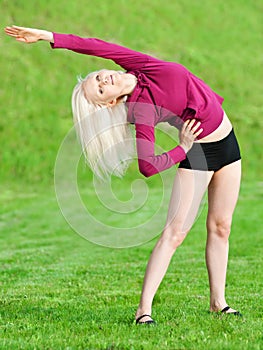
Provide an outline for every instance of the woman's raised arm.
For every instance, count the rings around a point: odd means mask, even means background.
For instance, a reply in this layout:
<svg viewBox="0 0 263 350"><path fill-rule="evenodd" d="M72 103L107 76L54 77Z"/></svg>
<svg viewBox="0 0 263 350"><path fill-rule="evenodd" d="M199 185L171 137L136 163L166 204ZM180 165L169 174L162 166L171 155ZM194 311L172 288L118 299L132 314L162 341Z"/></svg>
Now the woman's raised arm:
<svg viewBox="0 0 263 350"><path fill-rule="evenodd" d="M138 69L145 65L150 60L156 60L150 56L113 43L94 38L85 38L70 34L63 34L54 32L50 32L45 30L22 27L13 25L4 29L6 34L16 39L17 41L27 43L34 43L40 40L44 40L50 42L53 48L58 48L71 50L83 54L90 55L112 60L126 70L133 70Z"/></svg>
<svg viewBox="0 0 263 350"><path fill-rule="evenodd" d="M51 43L53 43L54 42L53 33L45 30L35 29L31 28L21 27L13 25L14 26L9 27L9 26L5 27L4 32L8 35L15 38L17 41L27 43L34 43L41 40L47 41Z"/></svg>

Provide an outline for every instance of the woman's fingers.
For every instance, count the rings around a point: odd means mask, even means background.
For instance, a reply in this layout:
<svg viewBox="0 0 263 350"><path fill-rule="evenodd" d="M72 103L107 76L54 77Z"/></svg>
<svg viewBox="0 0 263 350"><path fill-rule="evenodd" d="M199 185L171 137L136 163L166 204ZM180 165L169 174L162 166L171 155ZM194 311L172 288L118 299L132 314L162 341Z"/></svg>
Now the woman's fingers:
<svg viewBox="0 0 263 350"><path fill-rule="evenodd" d="M203 130L204 129L200 128L201 124L201 122L197 122L194 127L192 127L191 131L195 137L195 138L199 136L203 131Z"/></svg>
<svg viewBox="0 0 263 350"><path fill-rule="evenodd" d="M17 33L18 32L11 27L7 27L4 29L6 34L11 36L15 36Z"/></svg>
<svg viewBox="0 0 263 350"><path fill-rule="evenodd" d="M201 129L200 129L192 135L196 136L195 137L195 138L199 136L203 131L202 127Z"/></svg>
<svg viewBox="0 0 263 350"><path fill-rule="evenodd" d="M180 144L180 146L185 150L186 154L191 148L195 139L204 131L201 127L200 129L201 124L198 120L197 124L195 119L191 119L193 120L188 120L184 123L182 128L179 134Z"/></svg>
<svg viewBox="0 0 263 350"><path fill-rule="evenodd" d="M25 30L25 28L21 27L13 26L11 27L6 27L5 29L5 33L10 36L15 38L19 41L25 41L25 38L23 37Z"/></svg>
<svg viewBox="0 0 263 350"><path fill-rule="evenodd" d="M188 129L191 130L195 123L195 119L194 119L190 120L190 121L188 125Z"/></svg>
<svg viewBox="0 0 263 350"><path fill-rule="evenodd" d="M190 121L191 120L186 120L188 121L184 122L182 127L181 132L184 132L188 126L188 125Z"/></svg>
<svg viewBox="0 0 263 350"><path fill-rule="evenodd" d="M201 123L200 121L196 123L196 120L194 119L190 120L188 120L184 123L181 131L184 133L185 132L190 132L195 138L201 134L203 130L201 127L200 129Z"/></svg>
<svg viewBox="0 0 263 350"><path fill-rule="evenodd" d="M34 43L41 39L41 33L44 31L37 29L29 28L16 26L12 26L10 27L6 27L5 29L5 33L10 36L16 38L16 40L22 42L30 44L30 43Z"/></svg>
<svg viewBox="0 0 263 350"><path fill-rule="evenodd" d="M191 129L191 131L195 132L200 126L201 124L201 122L197 122Z"/></svg>
<svg viewBox="0 0 263 350"><path fill-rule="evenodd" d="M12 37L16 38L17 41L23 42L28 44L35 43L40 40L43 40L47 41L52 42L54 41L53 34L52 32L44 30L39 29L22 27L16 26L9 26L4 29L6 34Z"/></svg>
<svg viewBox="0 0 263 350"><path fill-rule="evenodd" d="M195 133L196 130L198 130L201 124L201 123L199 120L196 124L196 120L194 119L190 120L187 120L183 125L182 130L186 130L187 129L193 133Z"/></svg>
<svg viewBox="0 0 263 350"><path fill-rule="evenodd" d="M5 30L10 32L17 33L23 31L25 31L29 28L23 27L21 27L13 25L11 26L9 26L5 27Z"/></svg>
<svg viewBox="0 0 263 350"><path fill-rule="evenodd" d="M7 27L5 27L5 31L6 33L17 34L21 29L19 27L11 26L11 27L9 26Z"/></svg>

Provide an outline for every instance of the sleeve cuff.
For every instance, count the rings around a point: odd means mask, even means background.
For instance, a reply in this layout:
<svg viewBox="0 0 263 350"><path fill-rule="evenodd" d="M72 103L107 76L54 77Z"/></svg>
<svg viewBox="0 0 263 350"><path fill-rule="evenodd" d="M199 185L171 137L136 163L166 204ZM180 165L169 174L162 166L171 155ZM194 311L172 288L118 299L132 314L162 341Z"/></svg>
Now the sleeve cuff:
<svg viewBox="0 0 263 350"><path fill-rule="evenodd" d="M53 33L53 37L54 41L53 43L50 43L51 48L53 49L63 47L59 45L59 39L61 34L60 34L53 32L51 33Z"/></svg>
<svg viewBox="0 0 263 350"><path fill-rule="evenodd" d="M184 150L181 146L178 146L166 153L170 156L174 163L175 164L180 162L186 158L186 154Z"/></svg>

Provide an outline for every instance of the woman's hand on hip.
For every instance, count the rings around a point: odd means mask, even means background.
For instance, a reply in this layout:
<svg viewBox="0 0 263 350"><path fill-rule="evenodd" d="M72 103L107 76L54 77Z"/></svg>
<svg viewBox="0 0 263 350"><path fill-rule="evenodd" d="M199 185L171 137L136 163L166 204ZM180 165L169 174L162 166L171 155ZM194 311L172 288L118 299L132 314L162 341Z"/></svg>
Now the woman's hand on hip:
<svg viewBox="0 0 263 350"><path fill-rule="evenodd" d="M200 129L201 122L196 123L195 119L191 119L193 120L188 120L184 123L182 128L179 133L180 146L183 148L186 153L190 150L196 138L202 133L203 129L201 127Z"/></svg>
<svg viewBox="0 0 263 350"><path fill-rule="evenodd" d="M37 29L23 27L15 26L14 25L10 27L9 26L4 29L5 33L10 36L15 38L17 41L27 43L34 43L40 40L44 40L50 42L54 42L53 35L53 33L48 31Z"/></svg>

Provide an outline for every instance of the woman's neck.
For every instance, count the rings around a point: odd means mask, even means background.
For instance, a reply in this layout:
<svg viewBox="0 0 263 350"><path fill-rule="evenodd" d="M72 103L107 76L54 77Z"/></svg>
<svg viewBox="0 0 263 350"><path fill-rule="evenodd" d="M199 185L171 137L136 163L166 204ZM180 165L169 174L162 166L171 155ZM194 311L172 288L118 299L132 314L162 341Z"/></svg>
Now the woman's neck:
<svg viewBox="0 0 263 350"><path fill-rule="evenodd" d="M129 73L125 73L124 76L125 82L127 85L127 95L131 95L137 84L137 79L135 75Z"/></svg>

